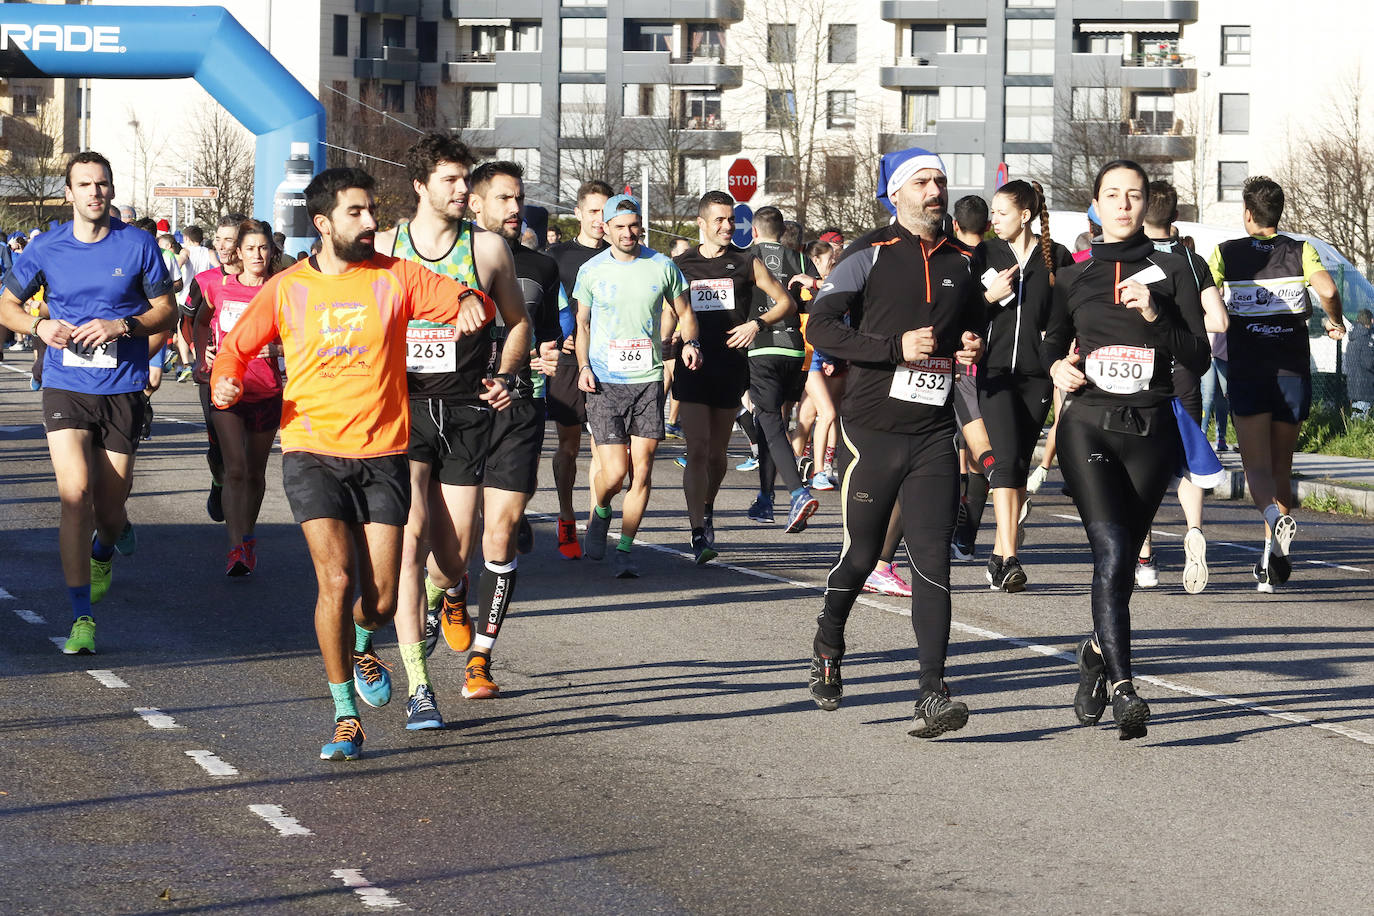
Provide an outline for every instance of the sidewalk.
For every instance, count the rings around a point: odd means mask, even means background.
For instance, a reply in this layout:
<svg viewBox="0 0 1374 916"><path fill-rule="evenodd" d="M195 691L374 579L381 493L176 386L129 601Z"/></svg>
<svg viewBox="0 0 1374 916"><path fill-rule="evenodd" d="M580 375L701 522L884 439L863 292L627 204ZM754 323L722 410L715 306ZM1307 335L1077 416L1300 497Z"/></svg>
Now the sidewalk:
<svg viewBox="0 0 1374 916"><path fill-rule="evenodd" d="M1330 496L1353 507L1356 514L1374 519L1374 460L1352 458L1300 452L1293 456L1294 491L1299 503L1321 496ZM1249 499L1239 453L1229 452L1219 456L1224 466L1230 473L1229 488L1225 483L1213 491L1213 499Z"/></svg>

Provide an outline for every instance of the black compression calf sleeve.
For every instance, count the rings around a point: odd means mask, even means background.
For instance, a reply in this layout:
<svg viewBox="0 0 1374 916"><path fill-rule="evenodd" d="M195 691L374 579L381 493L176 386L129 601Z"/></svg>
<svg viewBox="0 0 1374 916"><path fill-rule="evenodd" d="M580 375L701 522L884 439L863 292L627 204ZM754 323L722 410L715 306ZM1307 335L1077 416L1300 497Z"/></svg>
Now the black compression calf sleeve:
<svg viewBox="0 0 1374 916"><path fill-rule="evenodd" d="M489 652L499 632L511 600L516 578L517 561L513 558L508 564L498 564L487 562L479 583L479 597L478 614L475 621L476 631L474 642L474 649Z"/></svg>

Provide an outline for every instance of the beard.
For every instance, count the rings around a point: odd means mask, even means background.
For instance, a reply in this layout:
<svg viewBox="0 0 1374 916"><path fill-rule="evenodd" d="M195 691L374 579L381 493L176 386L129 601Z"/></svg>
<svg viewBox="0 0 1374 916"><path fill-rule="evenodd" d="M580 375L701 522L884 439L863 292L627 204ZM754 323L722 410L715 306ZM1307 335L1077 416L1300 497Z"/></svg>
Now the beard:
<svg viewBox="0 0 1374 916"><path fill-rule="evenodd" d="M371 232L366 232L346 242L336 238L334 242L334 254L340 259L350 263L359 263L367 260L375 253L374 244L375 235Z"/></svg>

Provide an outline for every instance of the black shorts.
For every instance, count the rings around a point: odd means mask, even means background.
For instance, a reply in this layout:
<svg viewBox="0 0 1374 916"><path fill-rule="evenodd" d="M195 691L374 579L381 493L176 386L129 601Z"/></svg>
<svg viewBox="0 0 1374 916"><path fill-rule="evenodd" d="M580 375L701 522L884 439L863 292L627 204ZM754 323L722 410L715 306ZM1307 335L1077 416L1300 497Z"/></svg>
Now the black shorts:
<svg viewBox="0 0 1374 916"><path fill-rule="evenodd" d="M482 484L491 443L495 411L488 407L444 398L410 398L411 429L407 456L409 460L431 465L433 478L444 484L459 486L474 486Z"/></svg>
<svg viewBox="0 0 1374 916"><path fill-rule="evenodd" d="M695 370L688 368L685 361L679 359L673 375L672 394L679 402L702 404L712 408L725 409L739 409L743 394L749 388L748 362L743 350L722 349L703 354L701 366Z"/></svg>
<svg viewBox="0 0 1374 916"><path fill-rule="evenodd" d="M489 455L485 467L484 482L487 487L533 495L537 488L538 468L545 428L545 413L543 399L515 398L509 407L495 413L490 439Z"/></svg>
<svg viewBox="0 0 1374 916"><path fill-rule="evenodd" d="M806 380L803 357L793 357L771 354L749 358L749 391L754 408L772 413L780 412L784 404L797 402L801 399Z"/></svg>
<svg viewBox="0 0 1374 916"><path fill-rule="evenodd" d="M115 394L91 394L54 388L44 388L41 393L45 428L48 433L65 429L77 429L91 431L94 435L95 445L108 452L131 455L135 453L147 419L148 403L141 391Z"/></svg>
<svg viewBox="0 0 1374 916"><path fill-rule="evenodd" d="M247 432L252 433L260 433L279 430L281 422L283 399L279 396L265 400L253 401L240 400L230 407L223 409L217 407L213 408L213 413L231 413L241 419Z"/></svg>
<svg viewBox="0 0 1374 916"><path fill-rule="evenodd" d="M1254 377L1236 373L1236 363L1232 361L1229 368L1229 396L1232 414L1239 417L1270 413L1274 421L1297 425L1309 416L1312 394L1312 384L1310 375L1282 374Z"/></svg>
<svg viewBox="0 0 1374 916"><path fill-rule="evenodd" d="M405 455L394 455L371 458L347 458L319 455L309 452L294 451L283 454L282 469L284 489L296 523L322 518L338 519L351 524L382 524L403 527L407 521L410 504L410 486L409 467Z"/></svg>
<svg viewBox="0 0 1374 916"><path fill-rule="evenodd" d="M578 386L579 368L576 355L560 352L557 370L554 376L547 378L546 387L547 416L561 426L578 426L587 421L586 395Z"/></svg>
<svg viewBox="0 0 1374 916"><path fill-rule="evenodd" d="M972 367L955 365L956 376L952 400L958 431L960 435L964 426L983 417L979 400L977 376L973 372Z"/></svg>
<svg viewBox="0 0 1374 916"><path fill-rule="evenodd" d="M597 392L587 395L588 424L596 445L625 444L633 437L660 440L664 437L663 385L661 381L633 384L600 383Z"/></svg>

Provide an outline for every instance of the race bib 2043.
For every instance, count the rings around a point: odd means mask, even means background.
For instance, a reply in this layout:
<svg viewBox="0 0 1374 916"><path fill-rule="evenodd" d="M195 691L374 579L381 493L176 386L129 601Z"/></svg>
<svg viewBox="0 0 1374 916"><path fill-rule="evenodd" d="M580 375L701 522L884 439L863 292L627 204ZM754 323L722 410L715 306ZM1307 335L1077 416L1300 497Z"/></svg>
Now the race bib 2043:
<svg viewBox="0 0 1374 916"><path fill-rule="evenodd" d="M730 279L692 279L690 283L690 303L694 312L729 311L734 309L734 284Z"/></svg>

